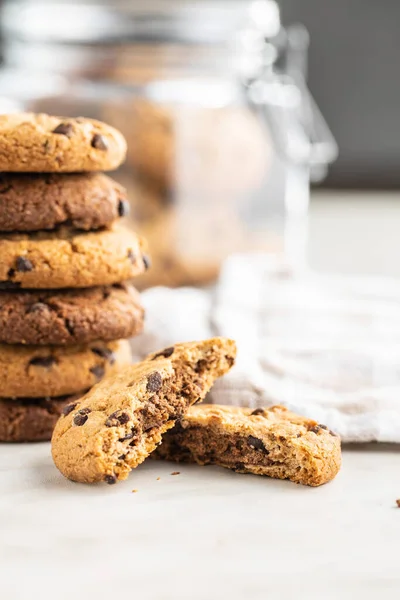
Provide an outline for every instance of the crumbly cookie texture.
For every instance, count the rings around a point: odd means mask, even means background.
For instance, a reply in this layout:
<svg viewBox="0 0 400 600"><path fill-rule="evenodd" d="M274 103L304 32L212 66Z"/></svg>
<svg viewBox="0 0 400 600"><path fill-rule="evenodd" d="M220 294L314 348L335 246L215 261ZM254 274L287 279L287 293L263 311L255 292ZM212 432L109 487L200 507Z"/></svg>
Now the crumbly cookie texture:
<svg viewBox="0 0 400 600"><path fill-rule="evenodd" d="M82 232L65 226L54 232L39 232L28 234L0 234L0 289L37 288L49 288L86 287L118 283L131 278L145 271L149 263L146 254L146 243L133 232L117 223L109 229L92 232Z"/></svg>
<svg viewBox="0 0 400 600"><path fill-rule="evenodd" d="M107 375L116 373L131 363L131 354L129 342L125 340L107 343L101 342L96 342L86 346L72 346L65 348L53 346L44 346L0 345L0 398L38 398L48 396L60 396L85 392Z"/></svg>
<svg viewBox="0 0 400 600"><path fill-rule="evenodd" d="M114 128L96 120L81 117L75 118L50 116L46 114L24 113L0 115L0 172L60 172L68 173L92 171L106 171L115 169L121 165L125 158L126 152L126 142L122 134Z"/></svg>
<svg viewBox="0 0 400 600"><path fill-rule="evenodd" d="M179 344L150 355L142 362L129 367L117 375L97 385L77 403L73 403L65 409L64 414L57 423L52 438L52 453L55 464L66 477L75 481L92 483L102 481L112 483L126 478L131 470L136 467L160 444L162 435L175 424L192 404L203 399L216 379L228 371L234 362L236 351L235 343L229 339L216 338L205 341Z"/></svg>
<svg viewBox="0 0 400 600"><path fill-rule="evenodd" d="M0 231L4 232L50 230L65 224L84 230L92 230L107 226L117 219L129 213L129 207L126 190L111 178L101 173L57 174L24 174L2 173L0 177Z"/></svg>
<svg viewBox="0 0 400 600"><path fill-rule="evenodd" d="M280 406L254 409L213 405L191 406L180 423L165 436L162 444L152 457L185 462L195 462L201 465L213 464L228 468L240 473L250 473L282 479L286 479L309 486L318 486L328 482L335 477L341 467L341 455L340 438L325 426L307 418L299 416Z"/></svg>
<svg viewBox="0 0 400 600"><path fill-rule="evenodd" d="M143 330L144 312L138 292L131 286L126 284L113 284L115 285L79 289L31 291L0 291L0 343L40 345L62 345L85 344L98 340L109 341L132 337L139 334Z"/></svg>
<svg viewBox="0 0 400 600"><path fill-rule="evenodd" d="M29 442L50 441L54 427L63 410L66 406L79 399L81 395L75 395L56 398L22 399L18 400L12 399L0 399L0 442Z"/></svg>

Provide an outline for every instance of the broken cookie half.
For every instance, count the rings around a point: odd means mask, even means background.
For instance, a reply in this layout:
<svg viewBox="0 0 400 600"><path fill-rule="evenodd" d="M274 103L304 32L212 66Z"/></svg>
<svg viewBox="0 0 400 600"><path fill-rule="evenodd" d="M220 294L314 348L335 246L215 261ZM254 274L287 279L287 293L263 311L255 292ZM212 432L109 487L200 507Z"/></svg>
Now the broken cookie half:
<svg viewBox="0 0 400 600"><path fill-rule="evenodd" d="M184 462L195 462L201 465L213 464L228 468L240 473L250 473L284 479L311 486L318 486L327 482L335 477L341 467L341 453L340 438L325 426L307 418L299 416L280 406L254 409L212 405L192 406L180 423L164 436L162 444L151 457Z"/></svg>
<svg viewBox="0 0 400 600"><path fill-rule="evenodd" d="M69 479L81 482L91 482L105 481L110 484L126 478L131 470L139 465L160 444L162 435L179 421L192 404L202 401L216 379L226 373L234 363L236 352L235 342L224 338L215 338L206 341L179 344L150 355L142 362L128 367L116 375L102 381L78 401L66 406L54 430L52 440L52 455L57 468Z"/></svg>

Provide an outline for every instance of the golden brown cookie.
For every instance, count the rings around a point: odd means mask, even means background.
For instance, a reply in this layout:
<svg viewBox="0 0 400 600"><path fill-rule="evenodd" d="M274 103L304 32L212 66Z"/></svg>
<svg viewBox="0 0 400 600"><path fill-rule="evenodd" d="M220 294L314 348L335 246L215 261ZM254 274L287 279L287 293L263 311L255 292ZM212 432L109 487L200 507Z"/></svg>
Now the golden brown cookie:
<svg viewBox="0 0 400 600"><path fill-rule="evenodd" d="M240 473L250 473L282 479L288 479L294 482L312 486L317 486L326 483L335 477L341 466L340 438L326 427L312 420L295 414L280 406L254 409L213 405L190 407L180 423L163 437L163 442L152 457L185 462L195 462L201 465L213 464L232 469Z"/></svg>
<svg viewBox="0 0 400 600"><path fill-rule="evenodd" d="M228 371L234 362L236 351L235 342L222 338L215 338L207 341L179 344L150 355L142 362L127 368L119 374L100 383L77 403L71 404L69 413L61 417L55 428L52 439L52 453L55 464L65 476L75 481L90 482L105 481L110 484L127 477L130 471L141 463L160 444L162 435L180 419L190 405L203 399L216 379Z"/></svg>
<svg viewBox="0 0 400 600"><path fill-rule="evenodd" d="M80 289L31 291L0 291L0 343L40 345L62 345L85 344L98 340L107 341L132 337L141 333L143 328L144 312L138 292L131 286L123 284L115 284L111 286L106 286Z"/></svg>
<svg viewBox="0 0 400 600"><path fill-rule="evenodd" d="M50 230L63 225L69 225L77 229L88 230L97 229L109 225L118 218L126 215L129 211L126 190L111 178L101 173L71 174L23 174L1 173L0 178L0 232Z"/></svg>
<svg viewBox="0 0 400 600"><path fill-rule="evenodd" d="M129 279L145 271L149 263L145 255L145 243L135 233L116 223L110 229L93 232L83 232L66 227L54 232L39 232L28 234L0 234L0 289L37 288L48 288L85 287L112 284Z"/></svg>
<svg viewBox="0 0 400 600"><path fill-rule="evenodd" d="M107 375L115 373L131 363L131 354L129 342L125 340L111 342L94 342L87 346L73 346L64 348L53 346L46 346L0 345L0 398L37 398L49 396L60 396L84 392Z"/></svg>
<svg viewBox="0 0 400 600"><path fill-rule="evenodd" d="M75 395L56 398L22 399L18 400L12 399L0 399L0 442L29 442L50 441L54 427L64 408L72 402L79 399L81 395Z"/></svg>
<svg viewBox="0 0 400 600"><path fill-rule="evenodd" d="M121 133L105 123L82 117L75 118L50 116L46 114L24 113L0 115L0 172L62 172L66 173L92 171L106 171L116 169L124 161L126 153L126 141Z"/></svg>

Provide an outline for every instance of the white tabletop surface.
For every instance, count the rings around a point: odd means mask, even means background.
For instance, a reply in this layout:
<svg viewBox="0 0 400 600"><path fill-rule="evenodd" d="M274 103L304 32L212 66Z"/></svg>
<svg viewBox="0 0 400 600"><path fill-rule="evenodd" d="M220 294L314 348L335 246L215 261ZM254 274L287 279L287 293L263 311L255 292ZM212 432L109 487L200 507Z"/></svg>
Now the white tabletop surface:
<svg viewBox="0 0 400 600"><path fill-rule="evenodd" d="M52 465L49 444L0 446L0 600L134 598L138 600L266 600L303 600L392 599L400 597L400 511L395 502L400 496L400 449L394 446L372 445L344 448L342 471L332 483L315 489L249 475L240 475L215 467L178 466L149 460L137 469L126 481L114 486L87 486L75 484L64 479ZM329 195L311 205L309 257L312 267L334 271L400 275L400 237L398 233L400 202L381 194L378 204L371 199Z"/></svg>

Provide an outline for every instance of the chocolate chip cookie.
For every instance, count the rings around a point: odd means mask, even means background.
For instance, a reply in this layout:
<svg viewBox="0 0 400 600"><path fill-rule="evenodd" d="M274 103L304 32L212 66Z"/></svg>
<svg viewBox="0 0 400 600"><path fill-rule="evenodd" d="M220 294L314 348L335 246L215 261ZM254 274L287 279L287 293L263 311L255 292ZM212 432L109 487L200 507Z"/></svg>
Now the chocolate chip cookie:
<svg viewBox="0 0 400 600"><path fill-rule="evenodd" d="M94 342L87 346L72 346L64 348L53 346L44 346L0 345L0 398L38 398L48 396L60 396L84 392L106 376L117 372L131 363L131 354L129 342L125 340L113 342Z"/></svg>
<svg viewBox="0 0 400 600"><path fill-rule="evenodd" d="M50 116L46 114L24 113L0 115L0 172L37 172L46 173L61 172L68 173L92 171L107 171L115 169L124 161L126 153L126 142L121 133L112 127L95 120L81 117L75 118Z"/></svg>
<svg viewBox="0 0 400 600"><path fill-rule="evenodd" d="M150 355L142 362L132 366L96 386L78 402L66 407L64 414L57 423L52 438L52 453L55 464L65 476L75 481L91 483L101 481L112 483L126 478L131 470L139 465L160 444L162 435L180 419L190 405L203 399L215 380L227 372L234 363L236 349L234 341L222 338L215 338L207 341L179 344Z"/></svg>
<svg viewBox="0 0 400 600"><path fill-rule="evenodd" d="M12 399L0 399L0 442L33 442L46 441L50 440L54 427L64 408L80 398L80 395L75 395L57 398L23 399L18 400Z"/></svg>
<svg viewBox="0 0 400 600"><path fill-rule="evenodd" d="M326 483L335 477L341 466L340 438L325 426L307 418L299 416L280 406L254 409L213 405L190 407L181 422L164 436L162 444L152 457L185 462L195 462L201 465L213 464L228 468L240 473L250 473L282 479L286 479L309 486L317 486Z"/></svg>
<svg viewBox="0 0 400 600"><path fill-rule="evenodd" d="M85 344L98 340L109 341L132 337L141 333L143 328L144 312L138 292L131 286L124 284L116 284L111 286L53 291L48 290L38 291L0 291L0 343L42 345L62 345Z"/></svg>
<svg viewBox="0 0 400 600"><path fill-rule="evenodd" d="M128 214L129 208L126 190L111 178L101 173L71 174L20 174L2 173L0 177L0 232L51 230L65 224L81 230L94 230L109 225L118 218Z"/></svg>
<svg viewBox="0 0 400 600"><path fill-rule="evenodd" d="M0 290L27 288L47 288L86 287L118 283L131 278L145 271L150 262L145 255L145 242L133 232L116 223L111 228L94 232L83 232L67 227L63 227L56 231L25 234L0 234Z"/></svg>

